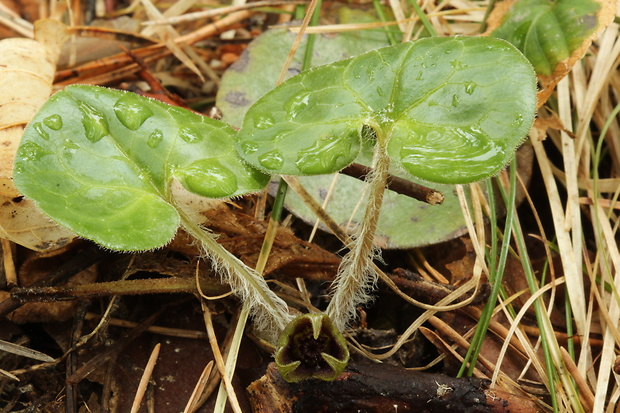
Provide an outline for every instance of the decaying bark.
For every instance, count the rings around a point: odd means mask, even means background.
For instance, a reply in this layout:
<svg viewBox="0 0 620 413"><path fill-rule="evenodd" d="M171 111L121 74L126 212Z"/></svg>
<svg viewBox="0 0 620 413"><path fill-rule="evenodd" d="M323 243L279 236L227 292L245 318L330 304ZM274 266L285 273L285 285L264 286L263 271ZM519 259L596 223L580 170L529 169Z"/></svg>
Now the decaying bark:
<svg viewBox="0 0 620 413"><path fill-rule="evenodd" d="M407 370L384 364L353 364L335 381L308 380L298 383L287 383L280 376L273 362L271 363L265 375L247 387L254 413L331 412L329 413L360 412L369 413L373 412L460 413L529 413L538 411L533 401L497 390L489 389L489 380L470 378L453 378L448 376Z"/></svg>

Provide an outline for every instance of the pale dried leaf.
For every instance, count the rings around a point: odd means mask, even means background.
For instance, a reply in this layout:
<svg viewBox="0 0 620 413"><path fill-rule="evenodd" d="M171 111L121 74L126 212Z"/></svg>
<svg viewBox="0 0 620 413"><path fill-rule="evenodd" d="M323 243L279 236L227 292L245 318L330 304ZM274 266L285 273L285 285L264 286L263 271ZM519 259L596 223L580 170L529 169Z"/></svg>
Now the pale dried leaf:
<svg viewBox="0 0 620 413"><path fill-rule="evenodd" d="M34 203L20 198L20 194L14 186L12 179L13 159L26 125L50 96L57 61L62 44L66 38L65 26L53 20L45 20L35 23L35 40L19 38L13 38L0 41L0 236L32 249L40 251L49 250L61 247L73 239L74 234L54 223L37 209Z"/></svg>

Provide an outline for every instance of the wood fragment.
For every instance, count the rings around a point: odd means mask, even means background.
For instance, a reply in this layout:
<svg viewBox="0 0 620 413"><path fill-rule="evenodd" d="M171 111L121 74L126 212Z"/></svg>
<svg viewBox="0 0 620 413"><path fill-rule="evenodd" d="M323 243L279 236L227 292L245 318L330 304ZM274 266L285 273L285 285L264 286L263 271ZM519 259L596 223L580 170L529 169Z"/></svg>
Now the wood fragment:
<svg viewBox="0 0 620 413"><path fill-rule="evenodd" d="M398 193L432 205L441 205L444 201L444 196L441 192L390 174L388 178L388 189ZM371 172L371 168L357 163L354 163L343 169L340 173L362 180Z"/></svg>
<svg viewBox="0 0 620 413"><path fill-rule="evenodd" d="M489 388L490 380L471 378L454 378L443 375L408 370L385 364L352 364L336 381L328 382L317 380L309 380L298 383L287 383L281 378L274 363L270 363L265 375L247 387L254 413L325 412L385 412L396 411L400 413L406 412L443 413L497 413L501 412L526 413L538 411L533 401L498 390Z"/></svg>

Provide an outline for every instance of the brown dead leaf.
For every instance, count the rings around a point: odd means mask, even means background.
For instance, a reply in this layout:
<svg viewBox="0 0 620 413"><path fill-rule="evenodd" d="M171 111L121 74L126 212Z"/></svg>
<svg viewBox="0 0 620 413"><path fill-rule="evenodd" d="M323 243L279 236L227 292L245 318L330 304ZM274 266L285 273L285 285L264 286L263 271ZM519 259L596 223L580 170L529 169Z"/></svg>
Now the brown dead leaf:
<svg viewBox="0 0 620 413"><path fill-rule="evenodd" d="M306 242L296 237L288 228L279 227L270 256L263 275L268 275L276 271L281 276L299 277L315 280L330 280L334 277L340 262L340 258L314 244ZM196 222L206 221L206 225L218 235L218 241L227 249L251 267L255 267L261 248L267 226L266 222L260 221L233 209L223 203L218 207L214 207L203 212L203 219ZM167 248L183 253L190 256L200 254L196 246L186 236L177 236Z"/></svg>
<svg viewBox="0 0 620 413"><path fill-rule="evenodd" d="M76 236L70 231L54 223L37 208L34 202L22 199L13 184L12 178L13 160L25 127L50 95L52 91L52 84L60 49L67 36L64 25L51 19L35 23L35 40L20 38L13 38L0 41L0 236L31 249L39 251L53 250L65 245Z"/></svg>
<svg viewBox="0 0 620 413"><path fill-rule="evenodd" d="M1 194L14 197L20 195L12 183L12 176L13 160L23 129L49 97L52 91L52 84L61 45L67 37L64 24L51 20L38 21L35 27L35 40L20 38L11 38L0 41L0 181L4 190Z"/></svg>

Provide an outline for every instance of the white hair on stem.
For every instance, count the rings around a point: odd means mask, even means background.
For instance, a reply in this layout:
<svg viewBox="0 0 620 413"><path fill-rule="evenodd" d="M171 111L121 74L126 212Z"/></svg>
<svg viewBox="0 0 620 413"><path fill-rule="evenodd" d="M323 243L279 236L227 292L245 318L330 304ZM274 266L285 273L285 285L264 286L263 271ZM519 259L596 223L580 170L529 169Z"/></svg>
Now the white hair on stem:
<svg viewBox="0 0 620 413"><path fill-rule="evenodd" d="M327 313L337 328L343 331L351 320L356 319L356 307L367 302L371 299L370 293L375 289L378 276L373 267L373 261L379 253L378 249L373 243L387 181L389 166L389 159L385 144L381 139L377 139L374 156L374 166L372 172L365 178L369 189L367 196L367 205L364 214L364 218L358 233L349 246L350 250L343 259L333 285L333 294L332 299L327 309Z"/></svg>
<svg viewBox="0 0 620 413"><path fill-rule="evenodd" d="M213 269L231 289L234 294L250 309L250 314L253 318L256 328L271 339L275 339L288 323L292 320L293 316L289 314L287 304L272 291L263 277L229 252L217 242L213 233L197 224L180 211L182 227L199 242L206 259L210 260Z"/></svg>

